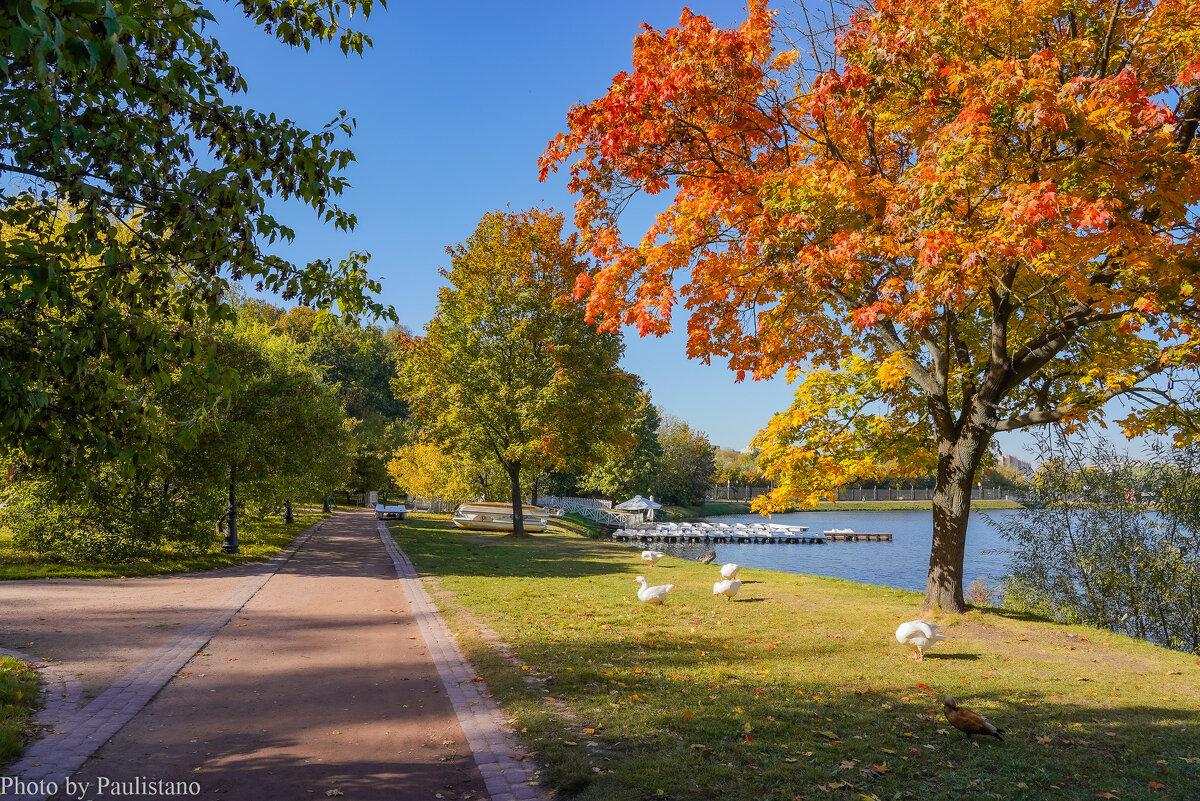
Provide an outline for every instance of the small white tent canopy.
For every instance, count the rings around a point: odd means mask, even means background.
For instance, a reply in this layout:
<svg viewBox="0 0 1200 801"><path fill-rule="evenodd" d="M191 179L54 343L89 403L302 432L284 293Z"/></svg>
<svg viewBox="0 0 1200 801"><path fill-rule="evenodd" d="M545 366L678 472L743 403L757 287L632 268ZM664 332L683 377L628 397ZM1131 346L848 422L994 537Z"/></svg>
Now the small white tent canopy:
<svg viewBox="0 0 1200 801"><path fill-rule="evenodd" d="M639 494L630 499L615 506L614 509L625 511L648 511L648 519L654 520L654 510L662 508L662 505L654 501L652 498L648 499L644 498Z"/></svg>

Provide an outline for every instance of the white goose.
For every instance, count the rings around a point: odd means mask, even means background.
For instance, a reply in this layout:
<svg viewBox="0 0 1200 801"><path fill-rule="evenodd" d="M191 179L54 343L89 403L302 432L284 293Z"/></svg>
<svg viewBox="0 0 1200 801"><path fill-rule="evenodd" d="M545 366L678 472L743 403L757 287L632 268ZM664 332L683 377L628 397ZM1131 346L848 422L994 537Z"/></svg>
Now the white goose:
<svg viewBox="0 0 1200 801"><path fill-rule="evenodd" d="M646 561L651 568L656 565L658 561L664 557L666 553L652 550L644 550L641 555L642 560Z"/></svg>
<svg viewBox="0 0 1200 801"><path fill-rule="evenodd" d="M903 623L897 628L895 635L897 641L913 649L914 653L912 658L919 662L924 660L924 651L947 638L936 632L940 625L922 620L915 620Z"/></svg>
<svg viewBox="0 0 1200 801"><path fill-rule="evenodd" d="M723 579L732 579L737 578L740 568L740 566L734 563L729 563L722 566L720 572Z"/></svg>
<svg viewBox="0 0 1200 801"><path fill-rule="evenodd" d="M735 579L725 579L714 584L713 589L714 597L725 595L730 602L738 593L742 585L742 581Z"/></svg>
<svg viewBox="0 0 1200 801"><path fill-rule="evenodd" d="M647 586L647 580L642 576L637 576L634 580L640 584L640 588L637 592L638 600L648 604L662 604L667 594L674 590L675 585L671 584L652 586Z"/></svg>

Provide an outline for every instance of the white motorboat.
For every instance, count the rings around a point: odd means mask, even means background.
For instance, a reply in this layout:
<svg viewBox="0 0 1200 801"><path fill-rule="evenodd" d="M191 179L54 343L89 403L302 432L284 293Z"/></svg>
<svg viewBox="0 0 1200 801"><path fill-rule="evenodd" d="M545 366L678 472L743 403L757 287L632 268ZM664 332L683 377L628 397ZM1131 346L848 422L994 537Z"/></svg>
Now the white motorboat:
<svg viewBox="0 0 1200 801"><path fill-rule="evenodd" d="M456 511L452 521L456 527L469 530L512 531L514 524L511 503L474 502L461 504ZM530 532L542 532L546 530L550 513L541 507L529 505L522 505L523 529Z"/></svg>

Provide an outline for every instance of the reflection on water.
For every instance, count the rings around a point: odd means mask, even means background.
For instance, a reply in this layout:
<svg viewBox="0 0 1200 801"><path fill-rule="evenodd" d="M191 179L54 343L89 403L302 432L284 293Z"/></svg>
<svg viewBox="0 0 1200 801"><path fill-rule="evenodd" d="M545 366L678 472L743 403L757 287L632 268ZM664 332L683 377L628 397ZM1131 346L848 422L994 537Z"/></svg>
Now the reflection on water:
<svg viewBox="0 0 1200 801"><path fill-rule="evenodd" d="M773 515L768 522L808 526L811 532L850 527L857 532L891 532L893 542L832 542L821 545L784 544L773 545L705 544L654 544L654 548L674 556L697 561L705 550L716 550L715 565L731 562L747 567L842 578L859 582L924 592L932 537L932 511L823 511ZM1006 572L1008 553L990 553L1007 547L997 530L988 523L988 517L1001 524L1016 513L1010 510L973 512L968 526L964 573L965 587L980 576L993 583ZM713 517L712 522L763 522L768 519L755 515Z"/></svg>

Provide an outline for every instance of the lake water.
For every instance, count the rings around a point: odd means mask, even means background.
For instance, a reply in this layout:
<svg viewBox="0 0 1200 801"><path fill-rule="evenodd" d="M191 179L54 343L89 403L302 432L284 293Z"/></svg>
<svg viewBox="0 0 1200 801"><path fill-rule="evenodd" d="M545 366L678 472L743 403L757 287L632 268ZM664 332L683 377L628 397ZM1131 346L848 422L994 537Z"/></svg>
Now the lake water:
<svg viewBox="0 0 1200 801"><path fill-rule="evenodd" d="M736 563L744 567L842 578L858 582L925 592L932 538L932 511L833 511L776 514L769 519L755 515L740 515L711 518L712 522L765 522L808 526L810 531L823 531L835 528L851 528L858 532L889 532L894 536L892 542L831 542L821 545L783 544L778 545L720 544L713 546L698 544L659 544L652 546L674 556L695 559L710 547L717 552L716 563ZM973 511L968 526L964 570L964 589L980 576L992 583L1007 572L1008 553L988 553L1008 549L998 530L988 522L989 517L1000 524L1017 514L1016 510Z"/></svg>

